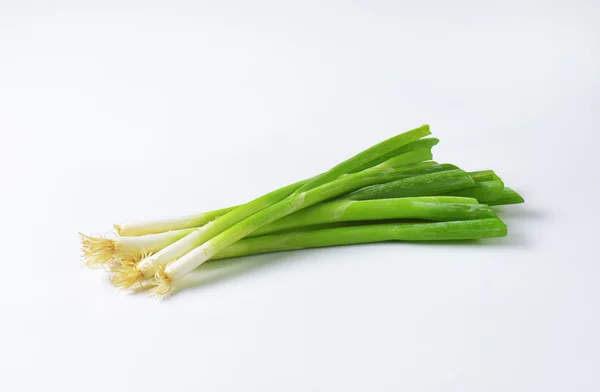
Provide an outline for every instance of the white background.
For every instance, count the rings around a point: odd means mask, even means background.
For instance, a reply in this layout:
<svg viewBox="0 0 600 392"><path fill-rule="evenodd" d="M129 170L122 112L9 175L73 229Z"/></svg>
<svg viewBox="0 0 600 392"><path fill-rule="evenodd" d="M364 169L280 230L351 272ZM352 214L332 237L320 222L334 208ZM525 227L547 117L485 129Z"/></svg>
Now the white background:
<svg viewBox="0 0 600 392"><path fill-rule="evenodd" d="M598 172L596 168L600 98L600 9L598 1L475 1L437 2L351 1L253 2L205 1L0 1L0 173L2 272L0 287L0 378L3 390L139 391L600 391L600 267L598 255ZM268 191L319 172L377 142L427 122L442 141L435 151L435 159L471 170L494 168L528 203L499 211L510 228L506 239L459 245L380 244L269 255L204 265L188 282L190 287L159 303L141 294L117 294L102 271L90 272L80 265L77 231L104 234L113 222L193 213L243 202Z"/></svg>

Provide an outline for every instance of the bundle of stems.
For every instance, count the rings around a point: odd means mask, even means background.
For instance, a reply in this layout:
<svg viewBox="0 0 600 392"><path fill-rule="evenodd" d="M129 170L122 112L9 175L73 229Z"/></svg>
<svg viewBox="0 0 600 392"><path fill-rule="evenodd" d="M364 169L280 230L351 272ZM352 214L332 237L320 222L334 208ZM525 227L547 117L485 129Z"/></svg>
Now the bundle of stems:
<svg viewBox="0 0 600 392"><path fill-rule="evenodd" d="M113 238L93 237L81 234L82 250L87 265L91 267L109 266L112 284L125 288L146 282L151 284L150 294L162 296L170 292L173 284L206 261L262 253L317 247L387 241L419 241L493 238L506 235L506 227L489 206L520 203L524 200L512 189L504 187L504 182L491 170L466 172L451 164L440 164L432 160L431 149L440 141L435 138L424 138L430 134L429 126L425 125L386 140L362 152L319 175L281 188L241 205L178 218L144 222L128 222L114 225L117 236Z"/></svg>

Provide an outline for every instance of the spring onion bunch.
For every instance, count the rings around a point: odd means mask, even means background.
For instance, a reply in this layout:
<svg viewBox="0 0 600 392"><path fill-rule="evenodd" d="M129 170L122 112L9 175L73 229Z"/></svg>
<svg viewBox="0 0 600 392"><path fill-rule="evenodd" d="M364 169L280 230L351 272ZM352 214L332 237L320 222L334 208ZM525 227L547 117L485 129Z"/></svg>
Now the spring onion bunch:
<svg viewBox="0 0 600 392"><path fill-rule="evenodd" d="M108 267L114 286L128 288L149 283L151 294L161 296L170 292L174 284L206 261L257 254L308 248L388 241L428 241L477 239L499 237L507 235L506 227L490 206L523 203L523 198L510 188L505 187L501 178L491 170L467 172L452 164L441 164L432 160L432 149L440 140L431 137L428 124L417 128L390 138L311 178L293 183L240 205L178 218L141 222L125 222L114 225L116 235L112 238L81 235L83 259L89 267Z"/></svg>

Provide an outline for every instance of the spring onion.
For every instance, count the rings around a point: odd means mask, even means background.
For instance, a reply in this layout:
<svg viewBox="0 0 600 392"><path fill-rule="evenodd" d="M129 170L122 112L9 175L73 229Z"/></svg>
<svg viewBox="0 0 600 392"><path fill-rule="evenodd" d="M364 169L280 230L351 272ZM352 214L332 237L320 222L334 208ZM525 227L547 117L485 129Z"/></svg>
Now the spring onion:
<svg viewBox="0 0 600 392"><path fill-rule="evenodd" d="M81 234L82 252L87 263L91 267L108 265L112 273L111 280L116 286L127 287L146 281L152 282L152 294L163 295L171 290L172 284L208 260L296 249L386 241L417 241L491 238L506 235L506 227L496 216L490 206L523 203L523 198L505 184L493 170L467 172L451 164L440 164L432 160L431 149L440 142L437 138L427 137L431 133L428 124L409 131L395 136L373 146L317 176L289 185L240 205L177 218L139 222L125 222L115 225L117 236L113 238L94 237Z"/></svg>

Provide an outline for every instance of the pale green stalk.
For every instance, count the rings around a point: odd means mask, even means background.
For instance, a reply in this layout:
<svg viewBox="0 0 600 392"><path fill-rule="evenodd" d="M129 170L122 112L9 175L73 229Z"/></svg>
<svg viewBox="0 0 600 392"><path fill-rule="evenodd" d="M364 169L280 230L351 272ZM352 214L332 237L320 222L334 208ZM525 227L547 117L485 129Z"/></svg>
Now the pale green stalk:
<svg viewBox="0 0 600 392"><path fill-rule="evenodd" d="M194 231L194 227L185 229L174 230L161 233L149 234L141 236L119 236L113 239L118 254L122 256L139 256L145 254L151 254L157 252Z"/></svg>
<svg viewBox="0 0 600 392"><path fill-rule="evenodd" d="M233 210L235 206L198 214L168 219L138 222L126 222L114 225L115 229L119 235L126 236L138 236L188 228L199 227Z"/></svg>

